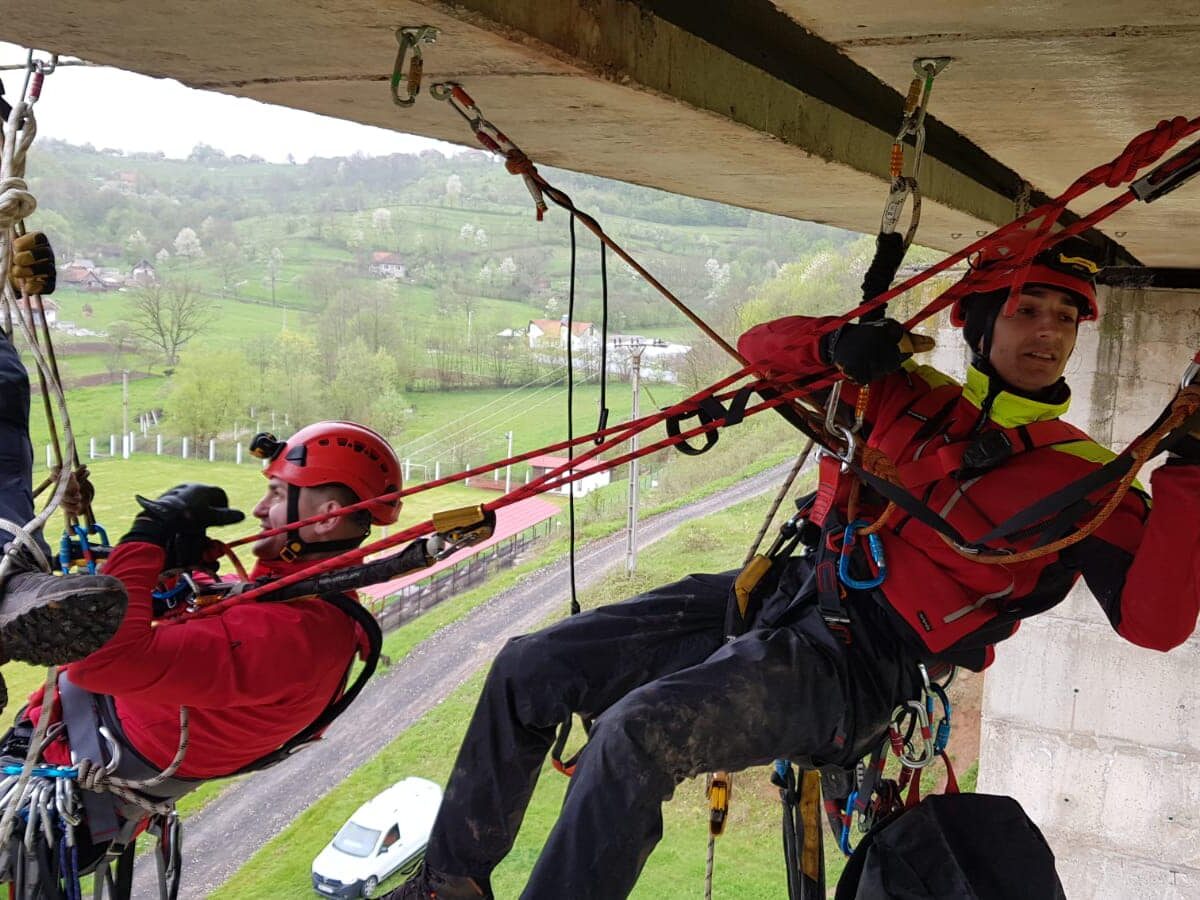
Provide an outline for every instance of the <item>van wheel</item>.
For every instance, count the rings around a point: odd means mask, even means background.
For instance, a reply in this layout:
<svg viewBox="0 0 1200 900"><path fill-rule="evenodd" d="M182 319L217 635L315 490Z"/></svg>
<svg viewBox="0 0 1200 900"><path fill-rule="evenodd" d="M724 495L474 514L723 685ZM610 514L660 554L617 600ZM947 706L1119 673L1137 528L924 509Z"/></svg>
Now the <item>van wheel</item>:
<svg viewBox="0 0 1200 900"><path fill-rule="evenodd" d="M371 877L367 878L362 887L362 896L365 898L370 898L374 897L378 886L378 879L372 875Z"/></svg>

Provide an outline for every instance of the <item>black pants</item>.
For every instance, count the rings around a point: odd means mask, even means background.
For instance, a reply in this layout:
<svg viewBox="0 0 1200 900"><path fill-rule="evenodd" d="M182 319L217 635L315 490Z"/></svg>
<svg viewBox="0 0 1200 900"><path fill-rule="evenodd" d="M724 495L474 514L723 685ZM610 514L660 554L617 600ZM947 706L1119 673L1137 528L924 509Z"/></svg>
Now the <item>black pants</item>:
<svg viewBox="0 0 1200 900"><path fill-rule="evenodd" d="M0 331L0 517L23 525L35 516L31 486L33 455L28 432L30 403L30 388L27 373L11 341ZM10 540L12 534L0 527L0 548Z"/></svg>
<svg viewBox="0 0 1200 900"><path fill-rule="evenodd" d="M881 736L895 704L916 694L916 663L877 630L855 624L849 645L833 637L817 610L810 565L803 559L793 559L759 618L763 626L727 642L723 624L735 573L692 576L624 602L589 611L508 643L493 663L449 781L425 857L431 870L488 881L491 871L511 848L558 724L574 712L598 717L572 778L565 803L522 896L530 899L627 897L662 832L661 806L683 779L717 769L735 771L781 758L848 764L866 753Z"/></svg>

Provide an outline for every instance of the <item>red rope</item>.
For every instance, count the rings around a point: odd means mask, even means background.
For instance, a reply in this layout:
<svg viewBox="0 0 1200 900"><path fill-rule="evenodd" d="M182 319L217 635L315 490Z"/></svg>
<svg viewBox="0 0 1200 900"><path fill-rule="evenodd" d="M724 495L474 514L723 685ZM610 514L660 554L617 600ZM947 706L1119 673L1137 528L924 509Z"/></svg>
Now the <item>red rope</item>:
<svg viewBox="0 0 1200 900"><path fill-rule="evenodd" d="M1033 221L1039 221L1034 237L1014 261L1013 287L1023 284L1032 260L1045 246L1087 230L1137 198L1128 190L1057 234L1049 234L1072 200L1102 184L1115 188L1134 180L1140 170L1156 162L1178 141L1200 130L1200 118L1189 120L1182 116L1163 121L1132 139L1116 158L1083 174L1059 196L949 256L933 266L825 324L821 333L831 331L899 296ZM578 465L670 417L695 412L701 400L717 396L718 392L750 372L748 366L682 402L633 422L618 425L411 488L358 503L278 529L261 532L227 545L232 547L361 509L377 501L397 499L546 453L604 438L601 443L572 461L482 507L491 511L578 479L595 470L576 471ZM293 574L210 607L198 614L215 613L229 603L248 601L282 587L362 561L366 556L433 532L432 522L426 521L368 545L319 562ZM718 419L602 463L603 470L723 427L724 419ZM903 324L908 330L972 291L972 273L933 300ZM770 400L747 408L745 416L789 402L841 376L832 367L808 380L802 388L790 388ZM520 150L508 154L491 140L484 144L505 158L509 171L536 180L542 187L560 194L540 176L530 160ZM628 256L601 231L603 240L624 257Z"/></svg>
<svg viewBox="0 0 1200 900"><path fill-rule="evenodd" d="M301 570L229 598L192 614L190 618L218 614L229 606L250 601L301 581L361 562L368 556L432 533L434 529L431 519L371 543L315 563ZM624 441L626 437L617 437L604 442L593 450L494 500L481 505L483 511L494 511L547 490L578 480L596 470L578 471L578 464ZM716 430L726 425L724 418L717 418L642 447L605 462L609 466L616 466ZM784 389L775 382L762 381L753 383L757 387L768 388L778 392L775 396L756 404L748 405L742 415L747 416L788 403L807 393L809 387Z"/></svg>
<svg viewBox="0 0 1200 900"><path fill-rule="evenodd" d="M695 412L704 399L728 400L736 391L720 392L724 388L750 374L748 367L723 378L686 399L642 417L532 450L522 452L500 460L469 469L412 487L388 493L345 506L331 512L319 514L273 529L257 532L223 545L230 549L306 526L352 514L380 502L393 502L438 487L488 473L505 466L616 435L606 446L611 447L672 417ZM584 459L590 459L605 448L601 447L588 455L575 458L575 464ZM600 466L600 471L612 468L614 464ZM598 471L594 466L590 471Z"/></svg>

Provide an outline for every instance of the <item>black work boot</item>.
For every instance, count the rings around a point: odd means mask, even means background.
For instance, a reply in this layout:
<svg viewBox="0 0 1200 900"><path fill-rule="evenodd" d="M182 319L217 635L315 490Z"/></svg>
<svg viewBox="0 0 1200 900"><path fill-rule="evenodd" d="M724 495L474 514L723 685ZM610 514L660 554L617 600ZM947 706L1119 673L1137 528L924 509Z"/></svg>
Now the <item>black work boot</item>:
<svg viewBox="0 0 1200 900"><path fill-rule="evenodd" d="M468 877L447 875L433 871L422 865L421 869L400 887L387 894L382 900L493 900L492 894L480 887L476 881Z"/></svg>
<svg viewBox="0 0 1200 900"><path fill-rule="evenodd" d="M127 603L127 596L121 581L109 576L84 574L58 575L19 569L11 572L0 585L0 653L6 659L15 659L42 666L62 664L80 659L95 651L113 635L121 623Z"/></svg>

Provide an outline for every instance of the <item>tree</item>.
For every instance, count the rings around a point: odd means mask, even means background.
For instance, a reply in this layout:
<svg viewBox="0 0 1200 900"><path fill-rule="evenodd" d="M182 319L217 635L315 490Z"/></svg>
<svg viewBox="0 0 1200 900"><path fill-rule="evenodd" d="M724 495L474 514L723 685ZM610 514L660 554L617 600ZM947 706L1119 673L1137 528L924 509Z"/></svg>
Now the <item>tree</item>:
<svg viewBox="0 0 1200 900"><path fill-rule="evenodd" d="M189 340L208 326L214 317L212 306L186 279L143 286L134 295L132 324L134 333L162 354L166 367L173 367L178 361L179 351Z"/></svg>
<svg viewBox="0 0 1200 900"><path fill-rule="evenodd" d="M194 259L203 256L204 252L196 232L192 228L184 226L179 232L174 241L174 245L177 256L187 259Z"/></svg>
<svg viewBox="0 0 1200 900"><path fill-rule="evenodd" d="M127 355L137 350L137 342L134 328L129 322L121 321L114 321L107 327L108 349L105 355L105 365L108 372L113 375L128 368Z"/></svg>
<svg viewBox="0 0 1200 900"><path fill-rule="evenodd" d="M211 258L221 278L222 287L225 292L237 297L237 288L236 279L243 263L242 250L234 241L220 241L212 247Z"/></svg>
<svg viewBox="0 0 1200 900"><path fill-rule="evenodd" d="M173 430L201 442L217 437L238 419L249 405L253 374L244 356L236 351L206 351L202 353L190 353L182 359L172 379L170 392L165 407L168 423Z"/></svg>
<svg viewBox="0 0 1200 900"><path fill-rule="evenodd" d="M446 179L444 194L446 205L456 207L460 205L463 189L461 178L456 174L452 174Z"/></svg>

